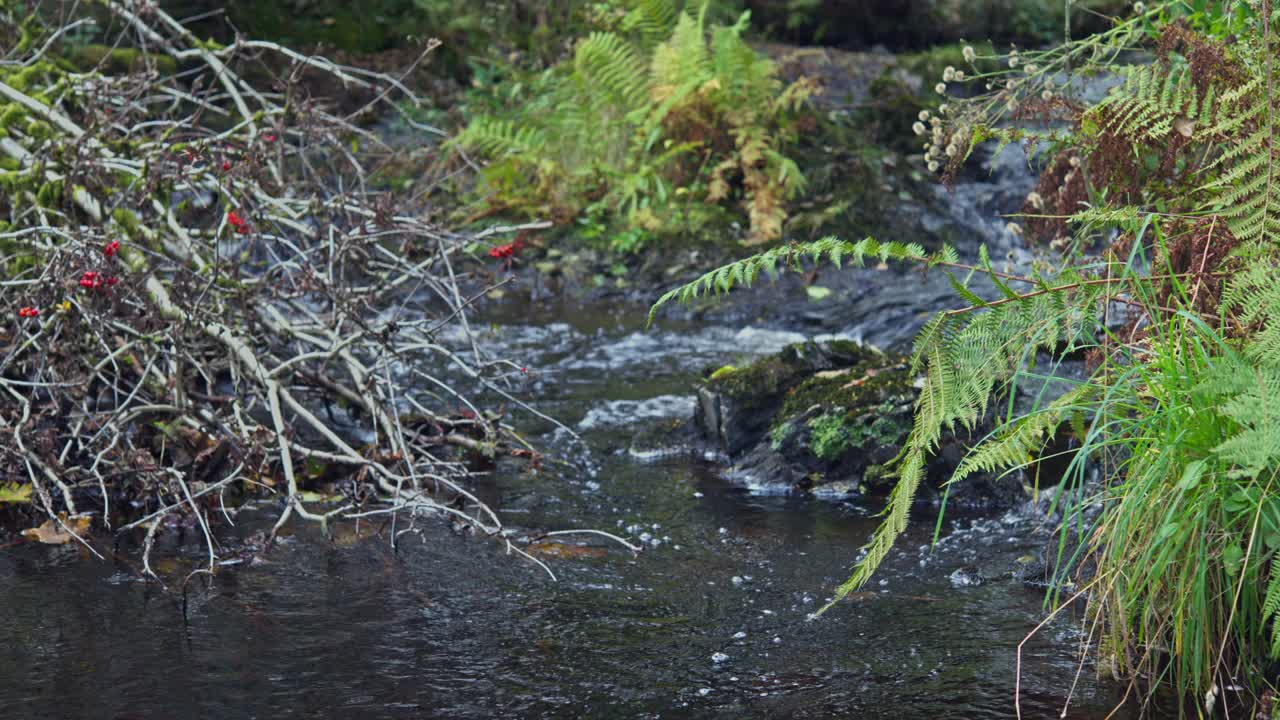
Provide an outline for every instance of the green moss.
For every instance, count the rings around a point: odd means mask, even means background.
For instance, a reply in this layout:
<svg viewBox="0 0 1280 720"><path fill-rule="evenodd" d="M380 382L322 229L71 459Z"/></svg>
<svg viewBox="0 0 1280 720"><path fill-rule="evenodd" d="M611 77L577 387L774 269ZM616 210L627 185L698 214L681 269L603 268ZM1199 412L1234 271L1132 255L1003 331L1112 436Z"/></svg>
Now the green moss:
<svg viewBox="0 0 1280 720"><path fill-rule="evenodd" d="M726 373L717 373L719 377L713 377L712 381L717 390L729 397L740 400L777 393L794 381L797 374L797 368L787 362L779 356L772 356L746 367Z"/></svg>
<svg viewBox="0 0 1280 720"><path fill-rule="evenodd" d="M100 70L105 73L121 74L141 71L153 66L162 74L171 75L177 71L177 63L171 56L149 53L133 48L114 47L98 44L90 44L78 49L71 58L72 64L82 71Z"/></svg>
<svg viewBox="0 0 1280 720"><path fill-rule="evenodd" d="M22 68L14 72L4 74L3 78L5 82L19 91L28 94L34 88L43 88L53 83L63 73L57 66L48 61L38 61L30 66Z"/></svg>
<svg viewBox="0 0 1280 720"><path fill-rule="evenodd" d="M24 173L16 171L0 171L0 189L7 195L16 195L20 189L24 186L28 176Z"/></svg>
<svg viewBox="0 0 1280 720"><path fill-rule="evenodd" d="M830 461L836 460L852 447L852 443L849 432L845 425L844 416L834 413L830 413L815 417L809 421L809 427L811 431L810 444L811 449L816 456L822 459Z"/></svg>
<svg viewBox="0 0 1280 720"><path fill-rule="evenodd" d="M805 412L816 405L827 407L837 406L863 412L887 402L913 397L910 372L902 360L879 356L842 371L814 375L788 392L778 417L780 422Z"/></svg>
<svg viewBox="0 0 1280 720"><path fill-rule="evenodd" d="M133 212L124 208L116 208L111 213L112 219L125 231L126 235L132 239L136 239L141 236L141 228L138 216Z"/></svg>
<svg viewBox="0 0 1280 720"><path fill-rule="evenodd" d="M27 113L26 109L16 103L10 103L3 106L3 111L0 111L0 128L4 128L15 127L26 117Z"/></svg>
<svg viewBox="0 0 1280 720"><path fill-rule="evenodd" d="M50 125L45 121L36 119L32 119L28 121L24 131L30 137L37 140L45 140L53 136L53 131Z"/></svg>
<svg viewBox="0 0 1280 720"><path fill-rule="evenodd" d="M714 371L709 377L712 381L726 378L731 374L738 371L738 368L732 365L726 365Z"/></svg>
<svg viewBox="0 0 1280 720"><path fill-rule="evenodd" d="M775 426L770 433L771 447L775 452L780 451L786 442L796 434L796 426L790 422L784 422Z"/></svg>
<svg viewBox="0 0 1280 720"><path fill-rule="evenodd" d="M838 460L851 450L873 450L879 448L897 446L902 442L909 428L910 419L899 411L898 407L892 402L885 402L865 413L865 408L849 412L844 407L836 407L825 413L809 420L810 438L810 449L816 457L831 462ZM774 429L789 427L794 423L786 422Z"/></svg>

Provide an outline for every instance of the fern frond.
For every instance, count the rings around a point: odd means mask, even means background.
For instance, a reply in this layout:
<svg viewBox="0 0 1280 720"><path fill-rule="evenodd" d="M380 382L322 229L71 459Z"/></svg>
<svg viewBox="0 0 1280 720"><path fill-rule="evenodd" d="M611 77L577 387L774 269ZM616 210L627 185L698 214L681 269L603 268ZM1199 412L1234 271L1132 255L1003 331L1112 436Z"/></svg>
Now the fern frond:
<svg viewBox="0 0 1280 720"><path fill-rule="evenodd" d="M634 47L616 34L604 32L594 32L578 44L574 58L574 74L585 93L604 92L614 104L626 111L643 106L649 90L644 71L644 63Z"/></svg>
<svg viewBox="0 0 1280 720"><path fill-rule="evenodd" d="M806 257L816 262L826 259L838 265L849 259L856 265L862 265L867 257L884 261L892 260L926 262L929 257L923 247L913 243L880 242L868 237L854 244L831 236L816 241L780 246L710 271L691 282L671 290L661 296L649 310L649 324L653 321L659 308L674 300L684 304L711 293L727 293L739 286L750 286L763 269L772 273L781 263L784 267L798 267L801 259Z"/></svg>
<svg viewBox="0 0 1280 720"><path fill-rule="evenodd" d="M654 88L699 87L714 77L701 22L687 13L681 13L670 38L655 48L650 66L650 80Z"/></svg>
<svg viewBox="0 0 1280 720"><path fill-rule="evenodd" d="M460 133L455 137L454 142L487 156L492 157L519 155L537 155L546 145L546 137L540 130L527 126L518 126L514 121L483 117L475 119Z"/></svg>
<svg viewBox="0 0 1280 720"><path fill-rule="evenodd" d="M623 20L622 27L624 31L636 33L646 45L651 46L668 37L674 28L678 18L679 11L674 0L633 0L633 6Z"/></svg>
<svg viewBox="0 0 1280 720"><path fill-rule="evenodd" d="M1272 628L1269 652L1272 658L1280 657L1280 552L1273 556L1270 566L1269 578L1263 603L1261 620L1263 624L1271 622Z"/></svg>
<svg viewBox="0 0 1280 720"><path fill-rule="evenodd" d="M954 472L949 482L956 484L975 472L990 472L1008 470L1022 467L1034 461L1036 456L1052 438L1053 432L1080 410L1080 403L1091 395L1093 389L1088 385L1079 385L1056 399L1042 410L1025 415L1000 427L998 431L985 439L969 451Z"/></svg>

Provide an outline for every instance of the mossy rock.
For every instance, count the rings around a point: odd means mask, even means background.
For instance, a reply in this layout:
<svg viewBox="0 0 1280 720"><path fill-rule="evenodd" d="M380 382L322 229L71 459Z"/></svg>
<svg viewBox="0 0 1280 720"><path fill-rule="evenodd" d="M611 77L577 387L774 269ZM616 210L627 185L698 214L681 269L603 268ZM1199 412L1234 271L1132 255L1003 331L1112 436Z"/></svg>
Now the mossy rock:
<svg viewBox="0 0 1280 720"><path fill-rule="evenodd" d="M838 483L858 485L867 467L883 465L895 456L910 429L916 391L907 358L850 341L796 344L742 368L724 367L711 374L699 391L699 423L705 435L719 445L740 467L766 479L800 488Z"/></svg>
<svg viewBox="0 0 1280 720"><path fill-rule="evenodd" d="M719 444L724 452L733 455L762 439L773 425L773 417L781 408L788 393L818 372L857 366L883 357L878 350L852 342L836 341L822 344L812 342L790 345L777 354L740 368L716 370L699 390L700 411L698 420L704 434Z"/></svg>
<svg viewBox="0 0 1280 720"><path fill-rule="evenodd" d="M847 341L790 345L779 353L741 368L723 367L714 373L700 386L698 423L707 438L719 445L733 463L728 475L748 485L786 485L795 490L842 494L850 491L883 496L896 481L894 461L911 431L918 388L907 357ZM952 503L977 507L1007 507L1024 498L1020 480L1011 476L999 478L979 474L950 489ZM940 494L930 489L943 487L973 439L986 431L979 427L974 433L944 437L929 460L929 488L920 493L923 500Z"/></svg>
<svg viewBox="0 0 1280 720"><path fill-rule="evenodd" d="M790 466L804 471L795 474L797 484L807 488L815 477L836 481L862 478L867 467L885 464L895 456L910 431L916 390L913 383L914 378L905 357L877 353L849 367L815 373L785 393L779 409L773 416L769 448Z"/></svg>

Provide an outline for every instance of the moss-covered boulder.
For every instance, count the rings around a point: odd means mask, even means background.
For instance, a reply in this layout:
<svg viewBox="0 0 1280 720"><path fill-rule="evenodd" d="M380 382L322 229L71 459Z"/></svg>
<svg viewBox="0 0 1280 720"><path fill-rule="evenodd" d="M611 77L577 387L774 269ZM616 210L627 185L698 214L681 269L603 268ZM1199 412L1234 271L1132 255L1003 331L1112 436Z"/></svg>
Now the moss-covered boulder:
<svg viewBox="0 0 1280 720"><path fill-rule="evenodd" d="M710 373L698 391L699 405L697 424L703 434L730 458L730 476L748 485L836 495L857 494L881 495L895 482L891 465L910 432L918 387L907 358L848 341L794 344L777 354L740 368L726 367ZM1021 481L1015 477L997 478L977 476L950 490L953 502L986 507L1011 505L1025 498ZM929 475L935 489L944 485L973 438L967 435L947 438L936 453Z"/></svg>
<svg viewBox="0 0 1280 720"><path fill-rule="evenodd" d="M767 436L772 430L775 416L792 396L791 392L819 373L881 363L884 357L878 350L852 342L838 341L829 343L806 343L790 345L780 352L742 368L726 367L713 371L698 392L699 400L698 420L703 433L732 458Z"/></svg>

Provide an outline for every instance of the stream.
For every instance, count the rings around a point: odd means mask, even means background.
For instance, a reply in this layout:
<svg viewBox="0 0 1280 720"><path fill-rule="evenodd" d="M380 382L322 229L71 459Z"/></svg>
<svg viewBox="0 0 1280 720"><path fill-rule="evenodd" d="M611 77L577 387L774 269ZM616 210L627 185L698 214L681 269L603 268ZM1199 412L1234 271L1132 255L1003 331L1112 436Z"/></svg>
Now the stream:
<svg viewBox="0 0 1280 720"><path fill-rule="evenodd" d="M876 507L745 489L726 481L715 464L690 456L643 464L627 454L631 434L648 423L692 412L690 386L703 366L778 348L795 337L786 331L672 324L646 333L636 309L591 307L552 313L571 322L516 326L495 317L481 339L530 356L532 400L580 432L586 448L549 427L531 429L537 439L582 457L563 471L550 462L537 474L510 467L480 488L511 528L603 528L645 545L640 554L589 536L582 556L545 558L558 580L491 541L459 535L440 522L426 521L393 552L385 538L340 526L332 542L303 525L258 563L224 567L212 582L194 581L183 602L147 586L126 568L87 557L75 547L19 546L0 555L1 706L9 717L167 718L449 717L1010 718L1017 646L1043 616L1042 594L1009 579L968 586L951 579L957 568L975 566L994 577L1037 547L1029 518L1017 512L995 517L948 516L940 544L929 548L933 513L923 513L869 588L814 622L806 618L825 600L876 523ZM1078 669L1080 617L1063 617L1028 640L1022 659L1021 702L1025 717L1057 716ZM1121 686L1098 682L1091 664L1082 670L1068 717L1103 718L1121 697ZM274 510L242 514L222 550L227 558L269 526ZM204 550L198 532L172 535L156 551L167 563L198 562Z"/></svg>
<svg viewBox="0 0 1280 720"><path fill-rule="evenodd" d="M1107 718L1125 689L1080 661L1085 630L1080 613L1066 612L1024 642L1019 670L1017 648L1044 617L1043 593L1003 576L1043 544L1046 531L1024 510L989 516L948 513L937 545L931 543L936 511L924 507L870 586L815 621L809 618L846 574L878 520L879 507L845 499L795 496L768 485L749 488L731 482L714 459L676 452L645 463L628 452L634 435L659 423L693 414L693 385L706 368L743 361L824 332L894 346L951 297L943 281L866 269L822 277L835 290L825 306L777 303L789 286L745 298L721 313L673 312L653 329L644 328L644 307L633 302L524 302L517 294L473 321L483 348L528 364L520 396L582 437L522 414L520 427L549 457L540 470L507 462L477 488L518 538L536 530L602 528L644 546L639 554L590 534L561 537L540 556L556 578L492 540L460 533L443 521L421 519L393 550L383 526L338 526L332 539L301 523L258 561L254 550L279 510L271 503L243 512L222 533L221 557L245 559L170 595L138 580L136 541L122 539L115 560L94 560L75 546L19 546L0 552L0 709L13 718L731 718L1012 718L1017 677L1023 718L1059 717L1078 718ZM1017 201L1029 180L975 182L952 193L953 217L979 216L984 237L997 242L989 205ZM169 577L200 563L205 550L200 532L162 533L155 560ZM1110 718L1137 717L1124 707Z"/></svg>

